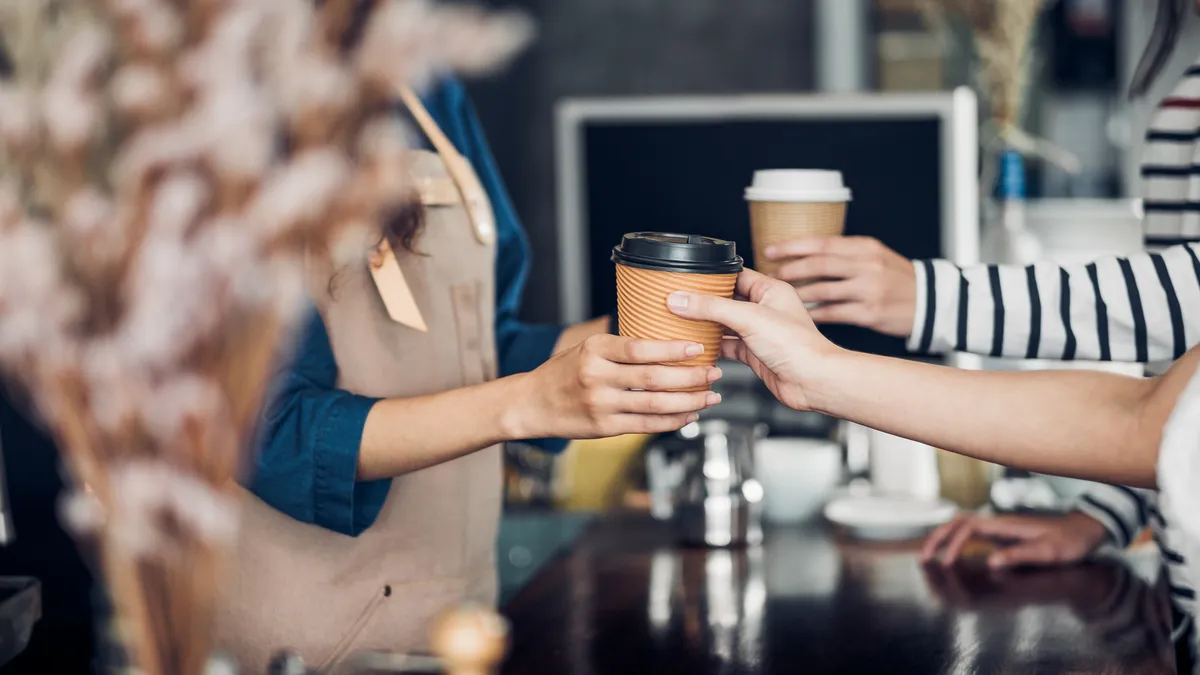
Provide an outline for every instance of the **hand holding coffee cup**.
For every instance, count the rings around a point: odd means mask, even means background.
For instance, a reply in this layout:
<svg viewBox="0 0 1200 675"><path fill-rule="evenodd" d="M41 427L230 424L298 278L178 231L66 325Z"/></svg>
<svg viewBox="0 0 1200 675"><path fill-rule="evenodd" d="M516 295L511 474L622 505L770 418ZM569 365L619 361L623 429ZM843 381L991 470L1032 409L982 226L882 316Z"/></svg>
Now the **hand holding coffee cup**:
<svg viewBox="0 0 1200 675"><path fill-rule="evenodd" d="M675 315L667 308L667 296L679 290L731 298L743 265L733 242L696 235L650 232L625 234L620 245L613 249L612 259L616 267L619 333L623 336L641 339L695 342L704 346L704 353L692 359L670 365L689 366L713 366L719 357L724 327L712 322L688 320Z"/></svg>
<svg viewBox="0 0 1200 675"><path fill-rule="evenodd" d="M755 172L751 186L745 189L745 197L749 204L756 269L769 276L777 277L782 261L770 259L766 253L767 249L801 238L841 236L844 232L847 205L851 198L851 192L844 184L842 174L836 171L787 169L783 170L764 170Z"/></svg>

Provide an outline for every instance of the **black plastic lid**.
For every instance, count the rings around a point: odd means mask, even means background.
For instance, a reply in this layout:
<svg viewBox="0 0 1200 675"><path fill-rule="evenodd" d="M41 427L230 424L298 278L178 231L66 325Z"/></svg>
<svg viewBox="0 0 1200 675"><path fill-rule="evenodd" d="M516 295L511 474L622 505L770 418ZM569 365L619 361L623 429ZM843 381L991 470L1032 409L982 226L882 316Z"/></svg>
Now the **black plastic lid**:
<svg viewBox="0 0 1200 675"><path fill-rule="evenodd" d="M612 260L616 263L626 266L661 271L707 274L730 274L742 271L744 261L737 255L735 242L695 235L653 232L639 232L624 235L621 244L613 249Z"/></svg>

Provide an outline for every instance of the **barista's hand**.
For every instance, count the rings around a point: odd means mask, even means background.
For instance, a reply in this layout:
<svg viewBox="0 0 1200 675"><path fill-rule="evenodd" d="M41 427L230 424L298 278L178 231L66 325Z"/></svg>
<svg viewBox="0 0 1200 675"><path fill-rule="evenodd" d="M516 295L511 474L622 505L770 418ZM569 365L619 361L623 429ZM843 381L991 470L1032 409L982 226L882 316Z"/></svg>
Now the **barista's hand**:
<svg viewBox="0 0 1200 675"><path fill-rule="evenodd" d="M819 333L791 285L747 269L738 278L737 295L747 301L732 300L701 294L677 292L668 297L668 306L676 314L687 319L713 321L724 325L736 333L736 338L727 338L723 344L723 356L746 363L781 402L796 410L809 410L814 406L805 383L827 356L839 350Z"/></svg>
<svg viewBox="0 0 1200 675"><path fill-rule="evenodd" d="M704 347L695 343L640 340L600 333L562 351L521 380L522 388L516 395L517 438L601 438L630 433L659 433L677 430L697 418L696 413L718 403L721 396L708 391L694 392L667 391L707 387L721 377L719 368L670 366L661 364L685 361L701 354Z"/></svg>
<svg viewBox="0 0 1200 675"><path fill-rule="evenodd" d="M916 291L915 274L912 263L874 238L864 237L814 237L796 239L768 249L766 254L773 260L785 261L778 271L779 278L791 282L815 282L796 289L800 297L806 303L827 303L810 310L814 322L857 325L898 337L907 337L912 333Z"/></svg>
<svg viewBox="0 0 1200 675"><path fill-rule="evenodd" d="M1061 516L989 516L971 515L961 516L934 531L927 540L922 553L923 561L951 565L958 561L969 540L979 538L998 542L1003 545L988 556L987 563L992 568L1059 565L1081 562L1108 538L1108 532L1099 522L1082 512L1075 511Z"/></svg>

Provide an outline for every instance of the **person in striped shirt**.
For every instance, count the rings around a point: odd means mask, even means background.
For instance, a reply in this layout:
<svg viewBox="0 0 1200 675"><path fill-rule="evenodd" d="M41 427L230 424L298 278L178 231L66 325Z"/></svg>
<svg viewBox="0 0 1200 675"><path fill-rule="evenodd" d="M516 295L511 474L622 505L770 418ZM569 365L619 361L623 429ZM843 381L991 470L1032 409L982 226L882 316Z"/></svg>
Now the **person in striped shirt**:
<svg viewBox="0 0 1200 675"><path fill-rule="evenodd" d="M978 459L1038 472L1161 490L1164 513L1182 526L1182 550L1191 555L1191 573L1200 557L1200 361L1200 347L1192 348L1161 377L1132 378L1091 371L994 372L970 371L849 351L835 345L819 333L792 285L747 269L738 278L736 300L689 292L673 292L666 302L671 311L686 320L718 322L730 329L731 338L722 343L722 356L744 362L782 403L796 410L813 410L936 447L947 448Z"/></svg>
<svg viewBox="0 0 1200 675"><path fill-rule="evenodd" d="M1188 0L1159 0L1154 35L1135 76L1132 93L1140 99L1160 100L1145 133L1142 168L1146 254L1128 257L1110 257L1080 265L1062 266L1046 263L1027 266L980 265L962 269L943 259L909 262L873 239L852 238L795 240L767 253L785 262L778 275L788 281L821 280L797 289L802 300L824 303L810 312L816 322L856 324L908 339L909 349L921 353L966 351L997 357L1140 362L1160 362L1177 359L1200 340L1200 60L1200 26L1187 13ZM928 540L924 556L953 563L970 537L981 536L1018 543L995 552L989 561L996 566L1069 563L1083 559L1106 541L1123 548L1150 525L1168 571L1179 636L1190 630L1188 617L1195 612L1195 590L1187 575L1178 528L1168 527L1154 491L1096 484L1081 496L1072 512L1057 518L966 516L937 531ZM1183 73L1170 92L1158 92L1153 83L1165 69Z"/></svg>

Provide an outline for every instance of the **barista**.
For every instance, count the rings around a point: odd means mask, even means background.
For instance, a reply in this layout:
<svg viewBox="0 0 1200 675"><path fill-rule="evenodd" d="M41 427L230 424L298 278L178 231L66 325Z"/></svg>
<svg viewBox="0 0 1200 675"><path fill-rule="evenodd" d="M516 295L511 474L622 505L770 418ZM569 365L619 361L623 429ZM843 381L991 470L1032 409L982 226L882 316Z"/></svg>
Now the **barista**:
<svg viewBox="0 0 1200 675"><path fill-rule="evenodd" d="M262 668L276 649L295 648L310 665L334 666L351 653L366 650L422 650L430 620L446 606L469 600L492 605L496 597L495 542L501 506L501 443L516 439L581 438L676 430L720 398L714 393L669 391L702 387L720 376L716 368L660 365L688 359L703 350L695 344L639 341L611 335L608 318L569 328L525 325L516 318L529 262L527 244L462 86L444 79L422 97L408 92L402 99L404 111L424 134L432 151L416 153L413 176L421 190L421 205L388 228L384 238L362 242L363 257L357 264L336 268L312 255L308 288L317 309L265 415L261 451L247 491L239 561L221 625L221 642L250 673ZM563 441L540 441L546 449L563 448Z"/></svg>

